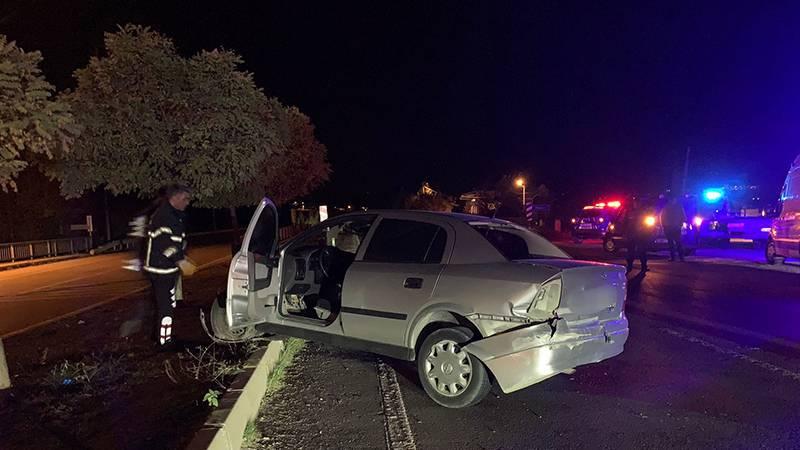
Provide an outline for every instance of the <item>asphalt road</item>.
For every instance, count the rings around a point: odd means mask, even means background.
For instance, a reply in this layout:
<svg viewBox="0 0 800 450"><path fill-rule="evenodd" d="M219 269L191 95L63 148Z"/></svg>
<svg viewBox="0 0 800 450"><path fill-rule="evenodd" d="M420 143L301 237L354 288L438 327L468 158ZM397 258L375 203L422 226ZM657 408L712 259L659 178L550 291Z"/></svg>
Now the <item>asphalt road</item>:
<svg viewBox="0 0 800 450"><path fill-rule="evenodd" d="M622 356L580 368L572 375L562 374L513 394L493 393L477 406L462 410L450 410L437 406L424 394L411 364L309 343L286 375L286 386L267 403L259 424L263 437L256 448L381 448L581 448L797 448L800 435L800 334L796 326L800 311L800 275L695 262L672 263L656 257L645 277L632 272L627 307L632 332ZM386 366L390 367L402 400L400 408L386 396ZM573 256L608 260L598 247L569 248Z"/></svg>
<svg viewBox="0 0 800 450"><path fill-rule="evenodd" d="M17 334L31 328L128 295L147 288L148 284L140 273L122 269L123 260L130 259L132 254L112 254L88 257L4 271L0 272L0 337ZM202 267L214 263L221 262L230 257L230 246L217 245L189 249L189 256Z"/></svg>
<svg viewBox="0 0 800 450"><path fill-rule="evenodd" d="M631 274L627 307L632 332L624 353L615 359L579 368L575 374L557 376L511 395L493 394L477 407L457 411L441 408L427 398L419 385L413 366L400 361L380 360L372 355L310 344L287 374L286 385L267 405L259 425L264 435L260 448L380 448L388 444L403 448L710 448L796 448L800 438L800 335L796 325L800 312L800 275L690 261L673 264L658 256L651 263L652 271L641 277L636 270ZM139 274L119 269L127 255L118 254L72 260L0 273L0 337L145 289L146 283ZM224 261L230 251L227 245L194 249L192 255L201 265ZM616 262L594 245L567 248L576 257Z"/></svg>

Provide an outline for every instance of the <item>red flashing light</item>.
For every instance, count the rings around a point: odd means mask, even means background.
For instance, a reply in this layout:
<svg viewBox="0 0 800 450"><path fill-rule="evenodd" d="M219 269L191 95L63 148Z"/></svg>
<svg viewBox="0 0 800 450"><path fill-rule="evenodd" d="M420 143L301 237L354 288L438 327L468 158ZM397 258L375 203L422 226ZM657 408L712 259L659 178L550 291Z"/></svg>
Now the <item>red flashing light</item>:
<svg viewBox="0 0 800 450"><path fill-rule="evenodd" d="M611 201L607 203L607 206L613 208L617 208L621 207L621 202L619 201Z"/></svg>
<svg viewBox="0 0 800 450"><path fill-rule="evenodd" d="M606 205L606 203L600 202L601 203L596 203L595 206L596 207L601 209L605 207Z"/></svg>

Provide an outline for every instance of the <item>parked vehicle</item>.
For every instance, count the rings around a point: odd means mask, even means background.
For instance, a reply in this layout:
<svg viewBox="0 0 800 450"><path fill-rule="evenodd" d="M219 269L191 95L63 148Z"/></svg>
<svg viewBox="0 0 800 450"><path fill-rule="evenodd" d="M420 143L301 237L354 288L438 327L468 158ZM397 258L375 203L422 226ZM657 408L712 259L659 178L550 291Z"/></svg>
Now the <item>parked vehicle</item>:
<svg viewBox="0 0 800 450"><path fill-rule="evenodd" d="M653 211L651 225L654 229L653 234L653 241L650 243L649 250L654 251L669 250L669 245L660 222L660 213L666 203L666 199L643 197L639 199L643 207ZM606 252L614 253L627 248L627 242L623 234L622 227L617 225L623 223L626 216L629 210L628 206L624 202L619 209L613 220L608 226L607 232L603 238L603 247ZM681 237L685 255L693 255L697 247L697 239L694 231L696 226L694 223L686 223L681 230Z"/></svg>
<svg viewBox="0 0 800 450"><path fill-rule="evenodd" d="M789 170L780 196L781 204L781 210L779 216L773 220L770 235L766 249L766 259L768 263L773 264L780 262L785 258L800 258L800 155L798 155Z"/></svg>
<svg viewBox="0 0 800 450"><path fill-rule="evenodd" d="M572 233L574 240L579 241L585 239L602 239L608 230L608 226L616 216L617 210L622 204L618 202L600 203L584 206L580 214L571 220L573 229Z"/></svg>
<svg viewBox="0 0 800 450"><path fill-rule="evenodd" d="M728 242L731 244L740 244L749 245L754 247L765 248L770 237L771 225L773 218L760 216L742 217L734 216L728 218L726 226L728 234Z"/></svg>
<svg viewBox="0 0 800 450"><path fill-rule="evenodd" d="M360 349L416 363L423 388L436 403L453 409L477 404L487 394L493 381L508 394L584 364L598 362L622 353L628 334L628 322L624 312L626 289L625 269L620 266L574 260L541 236L509 222L472 215L410 211L370 211L345 215L320 223L281 246L277 245L277 215L273 203L265 198L252 218L241 249L230 264L227 292L211 309L215 335L223 339L238 339L264 333L292 336Z"/></svg>

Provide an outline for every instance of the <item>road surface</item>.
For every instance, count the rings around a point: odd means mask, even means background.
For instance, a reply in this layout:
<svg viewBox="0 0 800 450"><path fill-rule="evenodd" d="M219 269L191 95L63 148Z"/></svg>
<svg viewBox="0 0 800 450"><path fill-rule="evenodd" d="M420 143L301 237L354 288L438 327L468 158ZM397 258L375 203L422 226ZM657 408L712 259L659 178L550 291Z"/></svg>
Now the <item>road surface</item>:
<svg viewBox="0 0 800 450"><path fill-rule="evenodd" d="M492 394L478 406L464 410L447 410L432 403L420 388L413 366L403 362L311 344L287 372L286 385L268 404L258 425L264 437L257 445L263 448L378 448L388 446L404 448L597 448L710 448L792 448L800 441L800 333L796 325L800 312L800 277L796 274L691 261L671 264L662 257L653 259L648 275L631 274L627 307L632 332L624 353L615 359L579 368L575 374L557 376L511 395ZM117 254L69 261L0 273L0 335L5 335L147 287L139 275L118 269L125 255ZM197 249L193 255L201 264L225 260L229 251L226 246ZM572 246L567 250L579 258L609 260L598 246Z"/></svg>
<svg viewBox="0 0 800 450"><path fill-rule="evenodd" d="M309 343L286 374L286 386L269 400L258 425L263 436L257 448L481 448L796 448L800 439L800 334L796 326L800 311L800 277L794 274L695 262L675 263L656 258L645 277L632 272L627 305L632 332L624 353L617 358L579 368L573 375L560 375L513 394L492 393L480 405L462 410L447 410L429 400L420 386L413 364ZM609 260L598 247L568 248L573 255L583 258Z"/></svg>
<svg viewBox="0 0 800 450"><path fill-rule="evenodd" d="M113 254L81 258L10 270L0 272L0 337L10 336L44 323L117 299L147 288L148 284L140 273L122 269L123 260L132 258L131 254L117 253ZM230 257L230 246L218 245L190 249L189 256L201 266L223 262Z"/></svg>

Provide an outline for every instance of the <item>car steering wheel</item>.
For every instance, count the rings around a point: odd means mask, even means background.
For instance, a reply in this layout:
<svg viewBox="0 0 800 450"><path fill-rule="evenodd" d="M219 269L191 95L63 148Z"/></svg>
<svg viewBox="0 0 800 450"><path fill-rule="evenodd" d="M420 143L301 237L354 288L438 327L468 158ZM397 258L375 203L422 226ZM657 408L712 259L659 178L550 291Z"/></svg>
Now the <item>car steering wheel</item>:
<svg viewBox="0 0 800 450"><path fill-rule="evenodd" d="M320 268L323 274L327 278L332 278L331 274L333 266L333 262L335 258L334 253L333 247L327 246L320 250L319 255L319 262Z"/></svg>

